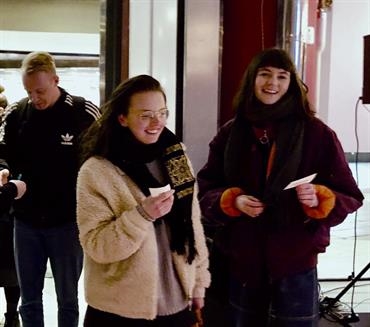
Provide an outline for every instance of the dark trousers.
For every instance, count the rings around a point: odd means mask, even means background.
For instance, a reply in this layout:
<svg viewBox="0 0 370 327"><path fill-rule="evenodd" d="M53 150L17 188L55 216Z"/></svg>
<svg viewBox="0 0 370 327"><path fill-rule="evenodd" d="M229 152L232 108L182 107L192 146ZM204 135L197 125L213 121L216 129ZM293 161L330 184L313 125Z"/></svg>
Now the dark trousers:
<svg viewBox="0 0 370 327"><path fill-rule="evenodd" d="M75 223L69 223L61 226L48 228L35 228L24 223L16 219L14 232L15 240L15 259L21 294L21 305L19 310L21 314L23 327L44 327L43 300L43 295L44 281L48 258L52 270L57 298L58 310L58 327L77 327L79 318L78 297L78 282L82 270L83 258L82 249L79 242L77 224Z"/></svg>
<svg viewBox="0 0 370 327"><path fill-rule="evenodd" d="M99 327L103 326L116 327L191 327L196 321L195 317L192 311L188 310L187 308L184 310L172 315L159 317L153 320L135 319L126 318L121 316L106 312L104 312L88 306L86 312L84 323L84 327Z"/></svg>
<svg viewBox="0 0 370 327"><path fill-rule="evenodd" d="M230 327L317 327L319 318L319 302L317 272L316 268L308 271L290 276L258 288L251 288L245 287L237 281L231 280L230 294L231 322Z"/></svg>

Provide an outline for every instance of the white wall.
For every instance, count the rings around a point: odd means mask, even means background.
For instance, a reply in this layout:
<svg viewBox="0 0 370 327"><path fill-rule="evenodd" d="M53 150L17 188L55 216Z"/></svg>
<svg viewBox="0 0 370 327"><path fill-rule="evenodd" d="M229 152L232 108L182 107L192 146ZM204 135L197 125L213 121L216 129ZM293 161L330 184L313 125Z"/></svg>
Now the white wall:
<svg viewBox="0 0 370 327"><path fill-rule="evenodd" d="M100 0L0 0L0 30L23 31L45 32L84 33L99 33L99 21L100 15L99 6Z"/></svg>
<svg viewBox="0 0 370 327"><path fill-rule="evenodd" d="M100 18L100 0L66 0L62 1L48 0L29 1L25 0L0 0L0 51L23 51L27 52L34 51L46 51L54 53L71 53L99 55L100 49L100 38L99 34ZM98 105L100 101L99 86L99 67L83 68L74 68L66 69L57 67L57 72L60 78L60 85L72 94L83 96ZM5 93L10 103L26 96L26 92L24 91L19 70L15 68L10 69L0 69L0 82L5 88ZM4 60L10 55L1 53L0 58Z"/></svg>
<svg viewBox="0 0 370 327"><path fill-rule="evenodd" d="M324 52L322 64L320 102L319 114L337 133L342 143L345 152L356 152L355 125L355 107L357 101L362 94L363 70L363 36L370 34L370 0L337 0L333 2L332 9L328 12L328 25L327 46ZM370 119L369 106L365 109L361 102L358 108L358 118L359 152L370 153Z"/></svg>
<svg viewBox="0 0 370 327"><path fill-rule="evenodd" d="M0 30L0 49L8 51L43 51L64 53L96 55L99 54L100 48L100 38L98 33L71 33L49 32L14 31L4 30Z"/></svg>
<svg viewBox="0 0 370 327"><path fill-rule="evenodd" d="M215 135L217 131L219 108L220 46L220 0L187 0L185 4L186 17L185 28L185 61L184 96L183 139L188 149L188 153L194 166L196 172L205 164L208 154L209 149L208 144Z"/></svg>
<svg viewBox="0 0 370 327"><path fill-rule="evenodd" d="M184 86L183 127L183 140L187 148L187 152L193 164L195 171L199 170L206 160L208 153L208 144L217 131L219 78L219 42L220 20L220 0L186 0L185 5L185 65ZM131 76L143 73L152 75L159 80L166 90L170 112L168 127L175 132L176 72L177 0L130 0L130 42L129 75Z"/></svg>
<svg viewBox="0 0 370 327"><path fill-rule="evenodd" d="M175 132L176 112L175 104L176 102L176 59L177 55L176 51L177 43L177 0L130 0L130 15L129 70L130 77L140 74L148 74L159 80L165 90L167 99L167 105L170 112L167 127Z"/></svg>

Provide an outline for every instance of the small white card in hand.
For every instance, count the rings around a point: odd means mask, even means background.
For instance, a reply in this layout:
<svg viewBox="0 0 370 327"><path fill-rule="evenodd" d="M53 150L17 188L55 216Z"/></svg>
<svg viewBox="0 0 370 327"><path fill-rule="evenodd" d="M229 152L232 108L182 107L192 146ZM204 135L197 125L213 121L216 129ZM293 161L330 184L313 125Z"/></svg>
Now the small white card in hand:
<svg viewBox="0 0 370 327"><path fill-rule="evenodd" d="M162 187L154 188L149 188L149 189L151 196L157 196L162 193L170 190L171 188L169 184L166 185Z"/></svg>
<svg viewBox="0 0 370 327"><path fill-rule="evenodd" d="M317 173L313 173L315 174L312 174L303 178L290 182L284 189L285 190L296 187L297 186L302 184L309 183L316 177Z"/></svg>

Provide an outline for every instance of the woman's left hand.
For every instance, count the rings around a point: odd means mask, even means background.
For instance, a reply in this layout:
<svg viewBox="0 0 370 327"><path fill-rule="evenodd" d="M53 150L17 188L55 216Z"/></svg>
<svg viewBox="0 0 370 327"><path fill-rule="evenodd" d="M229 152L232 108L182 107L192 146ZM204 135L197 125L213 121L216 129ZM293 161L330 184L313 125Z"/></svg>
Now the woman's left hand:
<svg viewBox="0 0 370 327"><path fill-rule="evenodd" d="M316 194L316 190L314 184L309 183L305 183L305 184L298 185L295 189L296 190L299 202L309 207L314 207L318 206L319 203L318 198Z"/></svg>
<svg viewBox="0 0 370 327"><path fill-rule="evenodd" d="M192 301L192 309L195 315L196 319L196 323L191 326L193 327L203 327L204 325L201 308L202 309L204 306L204 298L193 298Z"/></svg>
<svg viewBox="0 0 370 327"><path fill-rule="evenodd" d="M192 301L192 308L195 309L202 309L204 306L204 298L193 298Z"/></svg>

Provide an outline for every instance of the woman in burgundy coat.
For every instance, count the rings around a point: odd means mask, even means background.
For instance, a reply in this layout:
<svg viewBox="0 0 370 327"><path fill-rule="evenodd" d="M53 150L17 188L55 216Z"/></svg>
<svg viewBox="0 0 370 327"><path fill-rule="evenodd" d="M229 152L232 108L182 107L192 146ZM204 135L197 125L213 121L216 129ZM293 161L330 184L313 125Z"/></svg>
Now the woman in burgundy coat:
<svg viewBox="0 0 370 327"><path fill-rule="evenodd" d="M348 165L341 145L334 131L317 118L307 99L307 88L300 79L288 54L281 49L267 49L256 55L248 66L235 99L236 117L222 127L211 142L208 161L198 174L200 204L206 221L222 226L217 235L216 244L227 256L230 267L229 298L231 316L230 320L233 327L256 326L312 327L318 325L319 307L317 273L316 269L318 253L324 252L330 241L330 228L342 222L348 214L362 206L363 196L358 188ZM309 176L306 180L286 188L292 182Z"/></svg>

